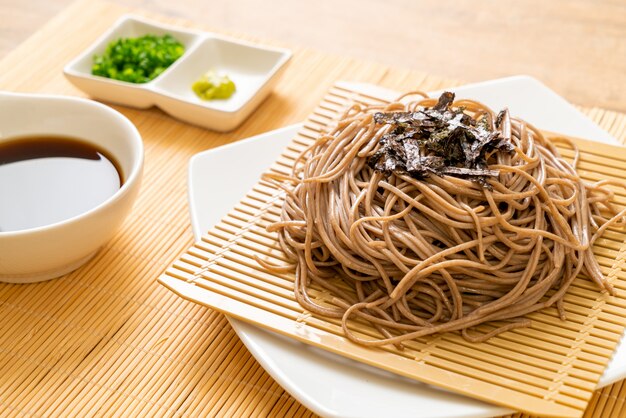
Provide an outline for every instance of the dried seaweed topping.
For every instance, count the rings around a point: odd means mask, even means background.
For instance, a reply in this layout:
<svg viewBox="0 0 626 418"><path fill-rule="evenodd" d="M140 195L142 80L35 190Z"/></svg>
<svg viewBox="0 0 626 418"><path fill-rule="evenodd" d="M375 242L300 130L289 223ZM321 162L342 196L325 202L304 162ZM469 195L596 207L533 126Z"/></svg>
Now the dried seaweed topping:
<svg viewBox="0 0 626 418"><path fill-rule="evenodd" d="M381 146L368 160L369 167L389 175L394 172L403 174L407 173L416 178L422 178L431 174L453 176L471 179L487 187L487 178L498 176L498 171L488 169L487 156L494 151L513 152L513 147L509 138L504 138L499 129L507 111L500 112L495 122L496 129L492 130L490 122L485 116L476 120L464 112L462 107L453 108L454 93L444 92L433 107L407 112L376 113L373 120L378 124L392 125L392 130L380 139Z"/></svg>

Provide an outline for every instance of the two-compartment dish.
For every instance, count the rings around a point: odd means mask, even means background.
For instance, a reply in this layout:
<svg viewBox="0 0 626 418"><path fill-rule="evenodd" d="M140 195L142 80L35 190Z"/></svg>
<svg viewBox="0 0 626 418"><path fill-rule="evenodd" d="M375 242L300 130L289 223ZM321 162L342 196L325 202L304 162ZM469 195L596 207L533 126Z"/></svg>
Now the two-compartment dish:
<svg viewBox="0 0 626 418"><path fill-rule="evenodd" d="M183 29L151 21L141 17L125 15L86 50L64 67L64 74L75 86L97 99L138 108L158 107L174 117L193 124L218 131L232 130L242 123L270 92L291 56L291 52L287 49L264 46L233 39L217 34ZM110 43L119 39L140 37L148 34L163 36L169 33L184 46L185 53L157 77L145 83L139 84L93 75L92 68L95 56L102 55ZM228 75L236 85L236 92L228 99L205 101L196 96L191 87L194 81L210 70Z"/></svg>

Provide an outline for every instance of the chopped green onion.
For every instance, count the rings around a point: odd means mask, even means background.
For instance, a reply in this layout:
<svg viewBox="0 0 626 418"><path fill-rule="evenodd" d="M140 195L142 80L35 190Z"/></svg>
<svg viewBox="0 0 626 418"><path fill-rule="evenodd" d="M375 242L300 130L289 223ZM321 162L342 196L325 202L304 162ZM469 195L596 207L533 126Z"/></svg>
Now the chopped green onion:
<svg viewBox="0 0 626 418"><path fill-rule="evenodd" d="M155 78L185 53L185 47L171 35L158 36L149 34L138 38L121 38L110 43L103 54L94 56L92 74L123 81L134 83L145 83Z"/></svg>

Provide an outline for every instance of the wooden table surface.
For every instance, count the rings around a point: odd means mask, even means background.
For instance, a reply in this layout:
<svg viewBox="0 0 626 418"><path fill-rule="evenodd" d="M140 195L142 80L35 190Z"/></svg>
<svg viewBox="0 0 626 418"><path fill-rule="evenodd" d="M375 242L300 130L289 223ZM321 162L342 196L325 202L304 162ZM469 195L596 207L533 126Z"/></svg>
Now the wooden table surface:
<svg viewBox="0 0 626 418"><path fill-rule="evenodd" d="M133 260L133 270L105 277L94 285L83 285L78 275L55 286L39 285L39 299L15 297L27 294L25 288L3 286L6 293L20 303L3 304L6 322L15 322L18 329L4 334L4 343L18 345L49 334L61 343L33 345L31 359L15 358L3 350L0 361L15 374L5 373L0 382L29 389L0 392L0 417L12 411L16 416L35 404L46 415L68 416L58 412L73 409L79 417L85 404L107 417L107 411L147 411L144 416L157 416L164 411L210 411L196 416L211 416L214 407L225 416L237 416L233 411L255 411L252 415L287 416L313 416L263 372L227 326L222 315L185 302L156 284L153 278L166 267L153 261L161 258L171 260L191 242L185 202L185 170L169 170L176 199L154 217L138 217L146 228L170 235L165 246L134 245L130 238L121 241L126 247L102 254L111 259ZM391 68L400 67L464 81L477 81L517 74L531 74L576 104L626 112L626 1L552 0L547 7L537 0L453 2L449 0L428 3L420 0L359 0L305 2L236 0L107 0L163 15L182 18L218 31L247 34L281 44L310 47L324 52L385 64L348 66L339 71L327 55L301 51L298 62L302 69L317 65L328 70L316 75L320 79L365 79L381 79L393 89L412 79L411 73ZM74 0L0 0L0 60ZM56 62L28 63L36 43L31 43L28 54L13 54L10 68L0 71L0 78L8 73L22 89L67 93L69 85L62 77ZM230 137L188 127L177 158L179 166L200 150L267 130L262 118L247 123ZM46 291L71 301L81 292L95 295L92 302L69 304L70 319L53 328L24 326L48 301ZM621 381L594 393L585 417L626 415L626 381ZM157 168L161 124L174 123L157 111L123 110L132 119L151 118L140 126L150 148L147 175ZM280 114L281 120L274 127L301 120L318 99L308 96L298 109L285 105L288 94L279 94L265 107L267 114ZM588 114L616 137L624 138L625 120L622 115L587 108ZM102 330L85 326L80 333L64 334L65 327L73 329L94 322L93 304L109 319ZM283 83L284 89L302 86L301 71ZM234 361L217 362L203 361L216 353L237 356ZM98 33L108 25L97 7L90 8L104 27L92 29ZM205 338L210 330L223 328L222 339ZM56 61L65 62L75 54L66 49ZM147 181L144 188L161 191L161 185ZM23 321L13 321L7 314L11 307ZM47 324L57 317L44 315L36 320ZM112 298L120 288L125 289L124 297ZM26 380L21 370L35 370ZM195 359L193 373L177 372L187 370ZM109 311L119 309L114 322ZM216 384L212 384L214 376L225 376ZM48 75L41 68L55 68ZM47 369L50 358L57 363ZM30 309L22 312L20 302ZM222 409L224 398L231 402ZM138 281L135 271L144 274ZM120 386L120 382L140 383ZM115 265L106 258L104 265Z"/></svg>
<svg viewBox="0 0 626 418"><path fill-rule="evenodd" d="M395 67L404 67L465 81L480 81L509 75L526 74L536 77L573 103L626 112L626 0L510 0L440 1L410 0L320 0L313 2L296 2L289 0L270 0L260 3L254 0L113 0L118 3L165 15L185 18L221 31L245 33L258 37L301 46L311 47L327 52L381 63ZM38 29L53 16L69 5L73 0L0 0L0 59Z"/></svg>

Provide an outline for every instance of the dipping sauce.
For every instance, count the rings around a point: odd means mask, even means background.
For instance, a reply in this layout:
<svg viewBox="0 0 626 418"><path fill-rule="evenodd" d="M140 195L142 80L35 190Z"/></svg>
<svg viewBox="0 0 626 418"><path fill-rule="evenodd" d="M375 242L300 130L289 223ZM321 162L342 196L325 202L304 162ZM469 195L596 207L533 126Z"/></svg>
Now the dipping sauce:
<svg viewBox="0 0 626 418"><path fill-rule="evenodd" d="M52 136L33 136L9 139L0 143L0 232L24 230L52 224L71 218L94 208L105 201L119 190L123 180L117 163L104 151L85 141L75 138Z"/></svg>

